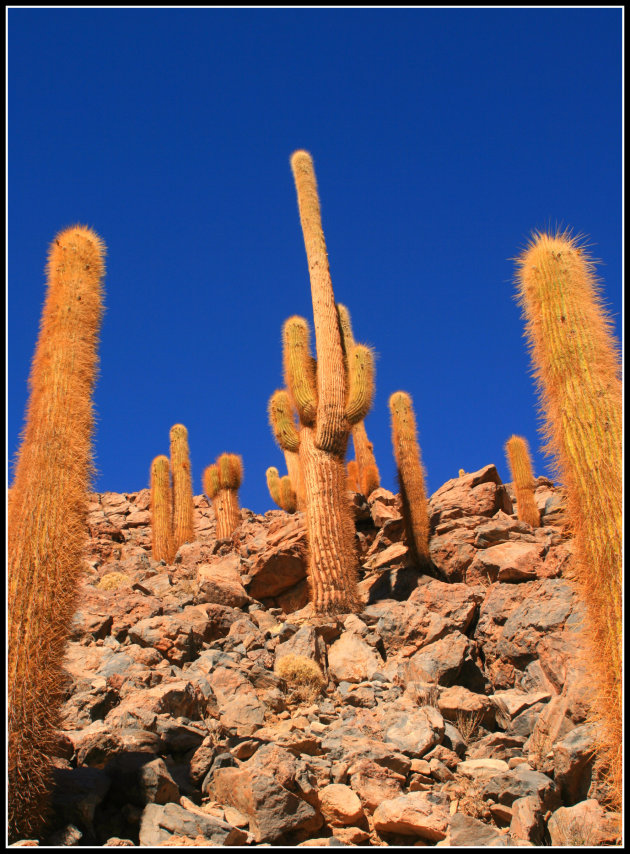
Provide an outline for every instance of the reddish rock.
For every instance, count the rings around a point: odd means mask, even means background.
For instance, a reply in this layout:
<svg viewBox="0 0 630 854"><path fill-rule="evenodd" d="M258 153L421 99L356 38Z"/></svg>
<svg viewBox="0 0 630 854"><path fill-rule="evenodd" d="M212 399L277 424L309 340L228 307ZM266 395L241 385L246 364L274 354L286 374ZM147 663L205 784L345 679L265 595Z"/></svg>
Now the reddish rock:
<svg viewBox="0 0 630 854"><path fill-rule="evenodd" d="M318 796L320 809L325 820L331 827L340 827L357 824L364 819L364 811L360 800L356 794L349 786L342 784L329 784L320 790Z"/></svg>
<svg viewBox="0 0 630 854"><path fill-rule="evenodd" d="M450 813L447 798L423 792L415 792L390 800L385 800L376 809L373 816L373 827L379 832L395 833L407 835L431 842L438 842L446 837Z"/></svg>
<svg viewBox="0 0 630 854"><path fill-rule="evenodd" d="M240 608L251 600L241 582L240 570L241 562L240 556L232 554L211 563L201 563L197 565L197 579L199 583L197 598L198 602L216 603L236 608Z"/></svg>
<svg viewBox="0 0 630 854"><path fill-rule="evenodd" d="M466 583L490 585L496 581L505 582L514 582L531 581L537 578L542 567L544 548L534 543L506 542L480 550L466 570L465 577Z"/></svg>

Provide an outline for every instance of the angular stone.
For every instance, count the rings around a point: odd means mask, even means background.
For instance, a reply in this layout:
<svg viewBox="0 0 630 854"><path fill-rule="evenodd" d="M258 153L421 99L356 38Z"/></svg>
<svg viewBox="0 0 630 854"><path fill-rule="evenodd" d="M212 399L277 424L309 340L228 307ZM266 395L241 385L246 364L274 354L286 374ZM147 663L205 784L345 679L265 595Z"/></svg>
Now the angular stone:
<svg viewBox="0 0 630 854"><path fill-rule="evenodd" d="M356 794L349 786L342 784L329 784L319 791L318 795L319 801L319 807L326 822L332 827L341 827L356 824L364 818L364 811L360 800Z"/></svg>
<svg viewBox="0 0 630 854"><path fill-rule="evenodd" d="M544 549L541 545L513 541L499 544L480 550L466 570L465 579L467 583L476 584L491 584L498 580L500 582L516 582L531 581L537 578L543 562L542 557Z"/></svg>
<svg viewBox="0 0 630 854"><path fill-rule="evenodd" d="M439 711L431 706L425 706L419 709L401 713L396 712L394 716L394 722L385 729L384 741L393 745L407 755L419 758L425 754L442 741L444 733L444 721Z"/></svg>
<svg viewBox="0 0 630 854"><path fill-rule="evenodd" d="M548 831L551 838L551 844L555 846L586 846L619 845L621 841L621 815L617 813L606 813L597 800L589 799L570 807L561 807L554 812L548 822Z"/></svg>
<svg viewBox="0 0 630 854"><path fill-rule="evenodd" d="M140 820L139 841L141 846L151 847L163 844L175 836L183 837L188 840L193 840L202 835L206 842L219 845L238 845L246 840L247 836L245 832L226 823L208 814L204 816L200 812L187 810L175 803L168 803L164 805L150 803L145 806Z"/></svg>
<svg viewBox="0 0 630 854"><path fill-rule="evenodd" d="M328 666L331 677L336 681L360 682L370 678L382 665L382 660L373 649L355 633L345 631L338 640L334 642L328 651Z"/></svg>
<svg viewBox="0 0 630 854"><path fill-rule="evenodd" d="M470 642L468 638L456 630L435 642L424 647L409 658L406 663L405 682L430 682L446 686L452 685L456 679L463 665L470 648Z"/></svg>
<svg viewBox="0 0 630 854"><path fill-rule="evenodd" d="M213 776L213 787L216 799L221 803L233 806L249 818L249 828L256 842L275 842L286 834L302 829L316 829L321 823L321 818L309 804L278 784L274 778L255 769L235 768L220 768Z"/></svg>
<svg viewBox="0 0 630 854"><path fill-rule="evenodd" d="M240 573L241 561L240 556L231 554L211 563L202 563L197 566L197 580L199 584L199 588L197 601L202 602L221 604L236 608L240 608L250 601L250 597L243 586Z"/></svg>
<svg viewBox="0 0 630 854"><path fill-rule="evenodd" d="M432 842L436 842L445 838L449 822L449 812L448 799L444 796L439 796L423 792L413 792L391 800L387 800L381 803L376 809L373 816L373 827L379 832L395 833L412 836Z"/></svg>

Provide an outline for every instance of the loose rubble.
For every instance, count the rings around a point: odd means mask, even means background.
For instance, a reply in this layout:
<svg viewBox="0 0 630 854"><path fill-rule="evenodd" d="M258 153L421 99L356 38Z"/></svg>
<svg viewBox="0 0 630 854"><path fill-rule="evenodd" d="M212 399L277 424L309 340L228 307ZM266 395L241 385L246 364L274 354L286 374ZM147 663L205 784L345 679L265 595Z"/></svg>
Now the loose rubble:
<svg viewBox="0 0 630 854"><path fill-rule="evenodd" d="M543 525L535 530L515 517L512 491L491 465L447 482L430 499L432 575L419 575L407 548L398 496L379 488L368 499L350 493L360 565L361 613L334 617L315 617L307 600L305 528L302 515L273 510L262 516L242 509L242 523L230 540L216 540L214 512L204 495L195 498L196 541L181 546L171 566L151 559L149 492L92 494L88 519L87 569L65 662L66 679L51 822L40 840L18 840L14 845L210 846L419 845L454 846L621 844L621 815L606 810L606 790L593 755L598 733L588 717L588 680L577 655L583 610L571 582L572 541L563 527L564 493L540 477L535 494ZM288 656L317 664L305 669L301 687L279 674L298 672L277 663Z"/></svg>

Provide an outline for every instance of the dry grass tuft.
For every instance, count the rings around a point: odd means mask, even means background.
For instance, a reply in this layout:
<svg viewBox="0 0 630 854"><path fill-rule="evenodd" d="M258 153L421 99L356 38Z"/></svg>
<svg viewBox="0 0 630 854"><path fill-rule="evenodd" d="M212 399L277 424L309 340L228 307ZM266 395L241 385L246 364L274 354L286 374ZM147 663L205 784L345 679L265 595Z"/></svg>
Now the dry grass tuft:
<svg viewBox="0 0 630 854"><path fill-rule="evenodd" d="M118 589L122 587L130 587L131 585L130 579L125 574L118 572L111 572L103 575L98 584L96 585L97 589L105 590Z"/></svg>
<svg viewBox="0 0 630 854"><path fill-rule="evenodd" d="M454 725L461 735L466 744L469 744L474 738L479 729L483 716L483 712L468 712L459 710L456 715Z"/></svg>
<svg viewBox="0 0 630 854"><path fill-rule="evenodd" d="M292 654L288 654L278 659L275 665L275 673L285 680L291 691L291 696L302 702L313 702L321 694L327 683L320 667L315 661L304 656Z"/></svg>

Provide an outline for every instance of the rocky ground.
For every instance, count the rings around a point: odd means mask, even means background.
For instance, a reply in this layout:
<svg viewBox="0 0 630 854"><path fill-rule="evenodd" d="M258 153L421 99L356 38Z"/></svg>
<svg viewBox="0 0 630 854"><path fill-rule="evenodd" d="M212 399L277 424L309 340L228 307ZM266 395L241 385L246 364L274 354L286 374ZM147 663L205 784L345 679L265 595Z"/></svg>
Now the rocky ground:
<svg viewBox="0 0 630 854"><path fill-rule="evenodd" d="M572 542L563 529L564 493L540 477L535 496L544 517L536 531L515 518L512 491L491 465L447 482L430 499L434 577L420 576L408 556L398 497L381 488L366 500L353 494L364 608L359 614L333 618L314 618L307 602L303 516L274 510L260 516L243 509L242 524L231 540L216 540L214 512L204 496L195 497L197 541L181 547L172 566L151 559L149 492L93 494L89 512L89 563L65 663L67 679L52 821L45 837L16 845L210 846L215 845L596 845L620 843L620 815L605 810L607 792L593 757L597 726L587 722L588 675L580 669L577 632L583 612L571 582ZM324 679L302 667L291 677L276 664L291 655L317 662Z"/></svg>

